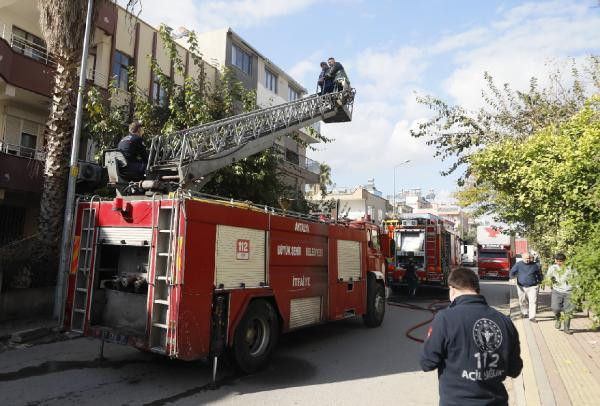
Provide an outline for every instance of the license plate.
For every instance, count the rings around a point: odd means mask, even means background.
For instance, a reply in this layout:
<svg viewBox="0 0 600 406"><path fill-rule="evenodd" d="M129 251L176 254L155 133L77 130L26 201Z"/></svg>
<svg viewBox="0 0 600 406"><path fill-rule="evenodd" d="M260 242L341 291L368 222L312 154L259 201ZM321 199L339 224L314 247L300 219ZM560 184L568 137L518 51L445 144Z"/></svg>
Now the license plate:
<svg viewBox="0 0 600 406"><path fill-rule="evenodd" d="M104 341L118 344L123 345L127 345L128 341L128 336L122 334L118 334L111 331L107 331L105 330L103 331L102 332L101 337Z"/></svg>

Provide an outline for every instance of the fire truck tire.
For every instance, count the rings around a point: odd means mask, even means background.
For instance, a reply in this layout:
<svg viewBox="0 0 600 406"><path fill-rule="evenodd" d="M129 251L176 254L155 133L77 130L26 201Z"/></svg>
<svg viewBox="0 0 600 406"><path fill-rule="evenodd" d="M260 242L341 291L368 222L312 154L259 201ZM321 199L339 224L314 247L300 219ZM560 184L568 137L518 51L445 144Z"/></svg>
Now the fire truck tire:
<svg viewBox="0 0 600 406"><path fill-rule="evenodd" d="M278 318L276 313L271 304L264 300L254 300L249 305L243 317L237 327L234 336L232 352L237 365L243 372L252 373L265 365L277 343L279 333Z"/></svg>
<svg viewBox="0 0 600 406"><path fill-rule="evenodd" d="M364 324L368 327L377 327L381 325L383 321L385 313L385 287L381 284L370 278L369 277L367 288L367 305L366 312L363 316Z"/></svg>

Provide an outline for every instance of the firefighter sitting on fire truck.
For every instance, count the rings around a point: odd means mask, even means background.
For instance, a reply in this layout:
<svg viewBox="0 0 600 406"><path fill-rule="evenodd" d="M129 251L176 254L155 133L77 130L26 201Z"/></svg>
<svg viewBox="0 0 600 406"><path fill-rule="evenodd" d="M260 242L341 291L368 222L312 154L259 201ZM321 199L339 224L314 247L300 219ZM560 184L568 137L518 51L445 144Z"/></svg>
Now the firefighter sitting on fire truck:
<svg viewBox="0 0 600 406"><path fill-rule="evenodd" d="M141 122L135 121L129 125L129 134L121 139L116 148L123 153L127 161L127 165L120 168L121 176L130 181L139 181L143 179L148 160L148 153L144 145L142 137L144 132Z"/></svg>

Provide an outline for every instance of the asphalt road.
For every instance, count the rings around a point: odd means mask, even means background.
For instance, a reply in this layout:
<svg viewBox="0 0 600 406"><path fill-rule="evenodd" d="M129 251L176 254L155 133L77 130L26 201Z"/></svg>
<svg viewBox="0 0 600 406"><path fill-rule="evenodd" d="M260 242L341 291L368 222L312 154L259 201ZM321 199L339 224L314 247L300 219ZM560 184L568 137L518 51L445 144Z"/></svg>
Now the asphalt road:
<svg viewBox="0 0 600 406"><path fill-rule="evenodd" d="M219 370L218 389L209 389L211 367L205 362L183 362L140 352L130 347L105 344L105 361L98 361L99 341L82 338L8 351L0 354L0 401L2 405L67 405L72 404L157 405L241 404L246 405L348 405L387 402L408 405L437 405L437 373L421 373L418 362L421 344L406 337L405 332L411 327L432 317L430 312L388 306L383 326L373 329L365 328L360 318L309 328L283 336L270 364L266 369L252 375L242 375L226 365ZM491 305L508 306L508 285L504 282L482 282L482 291ZM447 292L437 289L421 289L419 296L413 303L424 306L444 298ZM412 333L418 337L425 337L426 325ZM393 295L389 300L404 301L404 296Z"/></svg>

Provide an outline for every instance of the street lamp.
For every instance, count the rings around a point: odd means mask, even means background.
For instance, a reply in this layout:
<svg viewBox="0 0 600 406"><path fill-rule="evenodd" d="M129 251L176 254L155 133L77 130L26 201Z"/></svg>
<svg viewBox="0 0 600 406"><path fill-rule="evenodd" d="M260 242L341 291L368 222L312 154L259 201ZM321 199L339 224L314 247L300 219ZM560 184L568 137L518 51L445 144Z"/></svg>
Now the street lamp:
<svg viewBox="0 0 600 406"><path fill-rule="evenodd" d="M410 162L412 160L408 159L394 166L393 171L394 169L394 178L393 197L393 216L395 219L396 215L396 168Z"/></svg>

